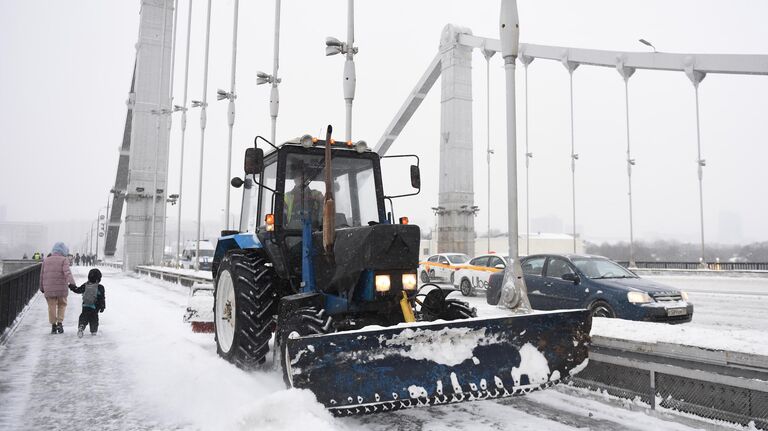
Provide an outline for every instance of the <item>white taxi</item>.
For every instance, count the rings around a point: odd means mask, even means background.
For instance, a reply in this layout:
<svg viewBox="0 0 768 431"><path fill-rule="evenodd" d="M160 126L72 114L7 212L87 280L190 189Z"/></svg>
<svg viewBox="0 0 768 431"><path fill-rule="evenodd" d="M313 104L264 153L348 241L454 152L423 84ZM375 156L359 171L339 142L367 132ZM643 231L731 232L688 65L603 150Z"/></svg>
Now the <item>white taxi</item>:
<svg viewBox="0 0 768 431"><path fill-rule="evenodd" d="M427 283L437 279L446 280L453 284L455 270L462 265L467 263L470 259L468 255L460 253L442 253L429 256L426 261L420 262L419 272L422 283Z"/></svg>
<svg viewBox="0 0 768 431"><path fill-rule="evenodd" d="M488 287L488 282L492 273L504 271L506 265L507 257L494 254L485 254L474 257L467 264L459 267L454 274L453 284L459 289L464 296L472 296L475 290L486 290Z"/></svg>

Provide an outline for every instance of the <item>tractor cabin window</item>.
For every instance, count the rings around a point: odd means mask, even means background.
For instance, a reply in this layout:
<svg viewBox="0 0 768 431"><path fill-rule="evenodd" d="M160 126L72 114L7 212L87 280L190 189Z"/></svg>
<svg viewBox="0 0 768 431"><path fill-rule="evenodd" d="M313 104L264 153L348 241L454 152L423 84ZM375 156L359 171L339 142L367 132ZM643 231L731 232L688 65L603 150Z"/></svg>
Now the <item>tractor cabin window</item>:
<svg viewBox="0 0 768 431"><path fill-rule="evenodd" d="M325 164L324 157L320 155L296 154L287 154L282 221L284 228L292 230L301 230L303 223L303 218L308 217L314 229L322 229L322 219L325 194ZM335 155L332 160L332 171L333 193L336 207L335 224L336 228L367 226L369 221L378 222L378 207L374 179L373 164L371 159L346 157Z"/></svg>

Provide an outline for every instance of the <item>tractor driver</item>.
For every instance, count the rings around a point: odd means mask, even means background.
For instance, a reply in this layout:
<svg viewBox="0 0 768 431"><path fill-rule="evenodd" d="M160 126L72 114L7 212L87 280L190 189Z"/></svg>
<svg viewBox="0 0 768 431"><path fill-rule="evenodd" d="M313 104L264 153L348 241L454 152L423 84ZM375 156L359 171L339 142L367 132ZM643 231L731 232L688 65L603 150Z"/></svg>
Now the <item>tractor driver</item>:
<svg viewBox="0 0 768 431"><path fill-rule="evenodd" d="M302 210L305 211L307 216L311 218L313 228L320 228L322 225L322 220L324 196L320 191L310 188L309 184L312 179L307 176L312 176L317 177L324 172L313 172L309 165L300 160L288 165L288 170L286 177L292 179L293 183L293 188L285 193L284 198L284 225L289 229L302 229ZM303 195L303 209L302 206L302 193Z"/></svg>

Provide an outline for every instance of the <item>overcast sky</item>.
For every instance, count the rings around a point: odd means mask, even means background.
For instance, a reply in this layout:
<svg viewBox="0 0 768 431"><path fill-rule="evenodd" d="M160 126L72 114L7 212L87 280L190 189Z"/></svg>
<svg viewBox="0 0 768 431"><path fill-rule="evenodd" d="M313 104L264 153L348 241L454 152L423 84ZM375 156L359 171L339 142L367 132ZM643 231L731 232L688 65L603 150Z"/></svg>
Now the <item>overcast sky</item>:
<svg viewBox="0 0 768 431"><path fill-rule="evenodd" d="M0 204L6 207L8 221L92 220L114 182L138 31L140 1L77 1L0 0ZM665 52L768 54L768 1L545 1L519 0L521 42L585 48L647 51L636 39L645 37ZM707 160L704 177L704 213L708 239L723 242L768 241L766 185L768 178L768 76L709 76L700 85L702 157ZM694 90L684 73L638 71L630 80L631 140L637 164L634 173L635 238L697 241L699 231ZM470 28L476 35L497 37L499 1L421 1L391 0L356 2L357 88L354 110L354 137L374 145L435 54L443 26L449 22ZM577 225L587 240L628 239L623 81L614 69L583 66L574 72L575 144L580 157L577 167ZM324 36L345 37L346 1L282 1L280 140L318 131L329 122L343 134L342 57L324 57ZM531 169L531 218L561 219L563 230L569 231L571 208L568 74L560 63L537 60L529 68L530 150L535 154ZM269 135L268 87L255 85L256 70L271 71L274 2L242 0L240 6L234 164L237 173L244 149L256 134ZM222 215L227 130L225 102L215 103L215 88L229 88L233 0L216 0L213 4L207 139L203 198L205 219L216 219ZM422 159L422 195L396 202L399 215L408 215L427 230L434 220L428 207L436 205L440 104L438 82L389 153L417 153ZM492 161L492 227L506 230L504 95L502 61L498 55L491 60L491 143L496 152ZM485 185L486 102L485 59L476 51L473 62L475 204L481 208L475 230L485 231L487 204ZM194 0L189 99L201 99L202 83L205 1ZM184 191L197 190L200 111L191 111L188 129ZM181 103L184 44L188 0L180 0L174 102ZM525 227L523 151L524 134L523 67L518 72L521 228ZM178 191L180 129L177 117L172 129L169 192ZM187 191L183 218L195 219L196 195ZM404 171L385 175L385 186L394 187Z"/></svg>

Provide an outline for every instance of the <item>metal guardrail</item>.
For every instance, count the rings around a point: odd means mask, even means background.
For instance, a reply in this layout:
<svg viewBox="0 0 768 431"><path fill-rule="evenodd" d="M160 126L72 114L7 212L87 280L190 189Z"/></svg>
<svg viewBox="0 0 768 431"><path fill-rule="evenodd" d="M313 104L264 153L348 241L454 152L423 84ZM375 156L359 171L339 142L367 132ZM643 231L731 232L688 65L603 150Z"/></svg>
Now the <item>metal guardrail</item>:
<svg viewBox="0 0 768 431"><path fill-rule="evenodd" d="M700 270L723 271L768 271L768 262L708 262L703 265L698 262L682 262L660 261L646 261L644 262L637 262L634 268L641 269L662 269L685 270ZM629 267L628 261L621 261L620 264L625 267Z"/></svg>
<svg viewBox="0 0 768 431"><path fill-rule="evenodd" d="M200 276L176 273L171 269L166 270L152 267L142 266L137 266L135 271L141 275L147 275L151 277L180 284L187 287L191 286L195 283L204 283L211 284L213 279Z"/></svg>
<svg viewBox="0 0 768 431"><path fill-rule="evenodd" d="M96 266L101 266L122 270L123 268L123 263L121 262L103 261L99 261Z"/></svg>
<svg viewBox="0 0 768 431"><path fill-rule="evenodd" d="M35 263L16 271L0 275L0 336L4 333L6 329L11 326L19 314L29 302L39 288L41 267L42 263Z"/></svg>
<svg viewBox="0 0 768 431"><path fill-rule="evenodd" d="M593 336L589 365L572 380L575 386L605 391L614 396L631 399L639 399L654 409L663 409L683 412L701 417L735 423L747 426L751 423L757 428L768 429L768 357L737 352L719 351L667 343L648 343Z"/></svg>

